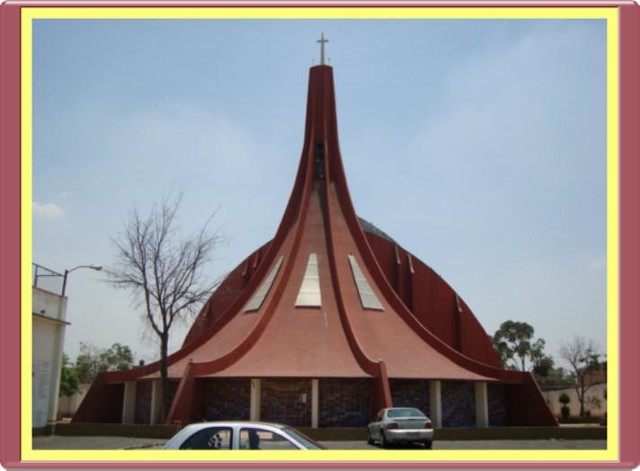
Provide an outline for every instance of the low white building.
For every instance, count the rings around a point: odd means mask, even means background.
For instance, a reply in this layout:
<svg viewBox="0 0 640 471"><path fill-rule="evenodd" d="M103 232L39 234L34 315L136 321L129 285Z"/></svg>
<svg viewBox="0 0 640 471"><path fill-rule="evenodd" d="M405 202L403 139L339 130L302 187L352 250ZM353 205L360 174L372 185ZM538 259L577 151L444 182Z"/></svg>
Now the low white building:
<svg viewBox="0 0 640 471"><path fill-rule="evenodd" d="M66 319L67 298L61 294L63 275L34 264L34 271L32 291L32 388L32 429L37 430L44 430L57 419L58 396L61 372L65 330L68 323Z"/></svg>

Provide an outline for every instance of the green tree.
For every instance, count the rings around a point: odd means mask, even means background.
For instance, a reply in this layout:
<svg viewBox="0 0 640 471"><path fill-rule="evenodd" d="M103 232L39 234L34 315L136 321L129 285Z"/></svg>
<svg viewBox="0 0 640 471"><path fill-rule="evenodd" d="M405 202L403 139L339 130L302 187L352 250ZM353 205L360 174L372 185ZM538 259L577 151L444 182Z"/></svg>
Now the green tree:
<svg viewBox="0 0 640 471"><path fill-rule="evenodd" d="M560 350L560 357L566 361L571 365L573 381L573 386L576 392L577 398L580 404L580 417L585 417L585 406L587 402L587 393L593 385L592 378L592 374L604 366L600 361L601 354L595 344L592 340L587 340L580 336L575 336L572 341L562 346Z"/></svg>
<svg viewBox="0 0 640 471"><path fill-rule="evenodd" d="M114 343L110 348L101 352L99 356L99 365L100 371L127 370L131 368L134 362L134 357L132 352L128 346L121 345L120 343Z"/></svg>
<svg viewBox="0 0 640 471"><path fill-rule="evenodd" d="M542 375L536 372L536 368L534 366L534 374L539 385L543 389L560 389L573 387L574 382L573 375L562 367L555 368L555 367L550 368L546 373L546 375Z"/></svg>
<svg viewBox="0 0 640 471"><path fill-rule="evenodd" d="M79 379L82 384L90 384L98 373L99 353L99 349L94 345L82 342L80 344L80 352L76 359L75 366Z"/></svg>
<svg viewBox="0 0 640 471"><path fill-rule="evenodd" d="M60 395L70 397L74 394L79 391L79 386L80 384L78 372L74 366L70 364L69 356L65 353L63 355L61 376L60 383Z"/></svg>
<svg viewBox="0 0 640 471"><path fill-rule="evenodd" d="M124 346L118 343L114 343L109 349L101 349L91 344L81 342L80 347L80 352L76 360L75 367L79 379L81 383L86 384L91 383L98 373L107 371L124 370L130 369L134 362L134 357L132 352L128 346Z"/></svg>
<svg viewBox="0 0 640 471"><path fill-rule="evenodd" d="M536 377L545 378L549 376L554 369L555 362L552 357L543 355L538 358L535 358L533 364L532 371Z"/></svg>
<svg viewBox="0 0 640 471"><path fill-rule="evenodd" d="M536 370L538 375L545 376L553 366L553 359L544 354L545 341L541 339L534 340L534 328L526 322L520 322L509 320L502 323L492 338L493 345L500 357L504 366L508 368L524 371Z"/></svg>

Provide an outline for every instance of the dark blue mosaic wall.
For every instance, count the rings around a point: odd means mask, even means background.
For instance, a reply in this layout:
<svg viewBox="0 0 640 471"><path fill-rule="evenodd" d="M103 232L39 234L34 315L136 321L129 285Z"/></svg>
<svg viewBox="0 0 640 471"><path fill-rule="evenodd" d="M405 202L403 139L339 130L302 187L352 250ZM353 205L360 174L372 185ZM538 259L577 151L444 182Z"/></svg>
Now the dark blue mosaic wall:
<svg viewBox="0 0 640 471"><path fill-rule="evenodd" d="M320 379L319 384L319 427L365 427L370 421L372 417L371 404L371 381L366 379Z"/></svg>
<svg viewBox="0 0 640 471"><path fill-rule="evenodd" d="M169 380L168 387L167 396L164 403L166 413L168 413L170 409L172 404L179 385L179 380Z"/></svg>
<svg viewBox="0 0 640 471"><path fill-rule="evenodd" d="M152 393L152 381L140 381L136 383L135 400L134 423L139 424L150 424L150 417Z"/></svg>
<svg viewBox="0 0 640 471"><path fill-rule="evenodd" d="M394 407L414 407L419 409L430 417L430 405L429 380L423 380L397 379L392 379L390 382L391 393Z"/></svg>
<svg viewBox="0 0 640 471"><path fill-rule="evenodd" d="M448 382L442 381L441 386L442 416L442 423L443 427L475 427L476 423L475 400L475 388L474 383L469 381L461 382Z"/></svg>
<svg viewBox="0 0 640 471"><path fill-rule="evenodd" d="M311 426L311 380L307 379L281 379L277 380L267 379L263 379L261 385L261 409L260 418L264 421L280 423L293 426Z"/></svg>
<svg viewBox="0 0 640 471"><path fill-rule="evenodd" d="M250 405L251 383L249 379L216 379L207 381L206 390L206 420L250 420Z"/></svg>
<svg viewBox="0 0 640 471"><path fill-rule="evenodd" d="M489 418L489 426L505 426L507 421L506 394L505 386L502 384L494 384L488 383L488 396Z"/></svg>

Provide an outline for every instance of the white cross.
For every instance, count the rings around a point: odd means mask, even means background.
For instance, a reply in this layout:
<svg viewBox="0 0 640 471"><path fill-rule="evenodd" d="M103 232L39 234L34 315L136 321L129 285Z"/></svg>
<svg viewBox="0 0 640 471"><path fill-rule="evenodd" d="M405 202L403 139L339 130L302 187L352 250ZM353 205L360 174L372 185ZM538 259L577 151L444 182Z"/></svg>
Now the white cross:
<svg viewBox="0 0 640 471"><path fill-rule="evenodd" d="M317 40L318 44L319 42L321 46L320 65L324 65L325 63L324 46L326 42L329 42L329 40L324 38L323 32L321 35L321 39Z"/></svg>

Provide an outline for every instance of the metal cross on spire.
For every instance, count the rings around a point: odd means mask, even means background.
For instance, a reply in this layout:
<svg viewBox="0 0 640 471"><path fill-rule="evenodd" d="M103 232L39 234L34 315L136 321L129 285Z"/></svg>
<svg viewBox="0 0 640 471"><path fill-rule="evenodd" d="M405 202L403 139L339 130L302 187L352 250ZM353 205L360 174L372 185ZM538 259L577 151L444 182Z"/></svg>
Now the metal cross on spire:
<svg viewBox="0 0 640 471"><path fill-rule="evenodd" d="M326 42L329 42L329 40L324 38L324 34L322 33L320 39L316 41L320 44L321 48L320 53L320 65L325 65L325 60L324 47Z"/></svg>

